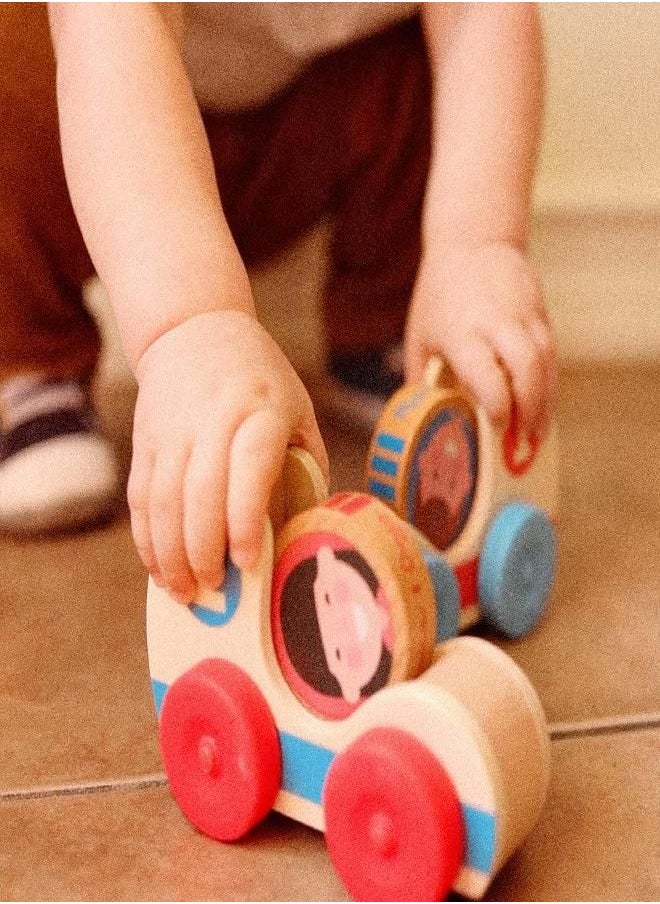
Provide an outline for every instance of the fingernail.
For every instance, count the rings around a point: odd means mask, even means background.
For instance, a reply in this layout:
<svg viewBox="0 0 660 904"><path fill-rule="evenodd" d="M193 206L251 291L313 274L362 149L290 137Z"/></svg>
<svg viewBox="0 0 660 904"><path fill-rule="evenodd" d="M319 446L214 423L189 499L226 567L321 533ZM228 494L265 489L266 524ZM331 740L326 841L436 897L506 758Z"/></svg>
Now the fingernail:
<svg viewBox="0 0 660 904"><path fill-rule="evenodd" d="M232 549L231 555L231 559L235 566L240 570L248 569L254 566L256 559L254 551L247 548L240 548L238 549Z"/></svg>
<svg viewBox="0 0 660 904"><path fill-rule="evenodd" d="M170 587L167 592L179 603L185 605L189 605L194 601L196 593L196 588L186 588L186 589Z"/></svg>
<svg viewBox="0 0 660 904"><path fill-rule="evenodd" d="M204 575L199 575L198 580L199 586L201 586L216 591L222 587L225 581L225 571L217 572L213 574L209 573Z"/></svg>
<svg viewBox="0 0 660 904"><path fill-rule="evenodd" d="M187 606L194 602L194 597L188 594L174 593L170 594L173 596L177 603Z"/></svg>

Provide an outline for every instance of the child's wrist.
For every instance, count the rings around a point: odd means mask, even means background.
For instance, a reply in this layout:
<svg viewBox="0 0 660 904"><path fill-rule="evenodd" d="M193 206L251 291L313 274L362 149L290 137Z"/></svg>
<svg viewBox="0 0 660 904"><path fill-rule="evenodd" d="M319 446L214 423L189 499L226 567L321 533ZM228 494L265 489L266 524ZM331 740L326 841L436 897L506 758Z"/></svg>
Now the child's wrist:
<svg viewBox="0 0 660 904"><path fill-rule="evenodd" d="M422 237L422 263L427 260L436 262L458 256L471 255L489 249L500 248L514 250L523 255L527 255L529 249L527 236L521 236L501 234L467 232L461 233L457 231L453 236L445 232L429 233L425 231Z"/></svg>
<svg viewBox="0 0 660 904"><path fill-rule="evenodd" d="M138 362L146 350L161 336L193 318L204 314L226 311L238 311L256 318L256 311L248 275L237 250L232 247L218 247L216 255L204 254L199 261L186 256L169 267L166 259L153 261L152 278L147 281L141 272L136 280L133 274L123 274L120 284L108 285L111 303L116 315L128 364L135 374Z"/></svg>
<svg viewBox="0 0 660 904"><path fill-rule="evenodd" d="M197 331L204 332L212 329L212 323L217 323L218 319L225 319L229 330L234 327L237 321L243 319L247 324L251 321L257 322L256 310L253 303L249 305L238 305L230 307L219 307L196 311L182 318L167 323L150 338L133 361L128 362L139 384L139 381L146 362L157 347L163 345L163 340L171 340L180 334L183 340L183 333L193 334Z"/></svg>
<svg viewBox="0 0 660 904"><path fill-rule="evenodd" d="M475 251L481 248L493 246L510 246L523 253L527 253L529 241L529 216L520 212L515 216L497 215L492 211L484 211L482 216L476 219L472 217L453 216L451 212L427 202L422 218L422 253L457 250L463 252Z"/></svg>

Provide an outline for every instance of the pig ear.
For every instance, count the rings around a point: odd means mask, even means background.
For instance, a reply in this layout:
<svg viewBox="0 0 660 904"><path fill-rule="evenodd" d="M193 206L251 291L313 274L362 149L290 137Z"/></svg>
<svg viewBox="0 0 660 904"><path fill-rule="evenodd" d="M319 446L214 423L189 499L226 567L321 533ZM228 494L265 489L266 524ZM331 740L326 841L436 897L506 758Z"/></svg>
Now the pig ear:
<svg viewBox="0 0 660 904"><path fill-rule="evenodd" d="M317 558L318 567L321 568L331 566L335 559L334 552L330 546L324 545L318 549L316 558Z"/></svg>

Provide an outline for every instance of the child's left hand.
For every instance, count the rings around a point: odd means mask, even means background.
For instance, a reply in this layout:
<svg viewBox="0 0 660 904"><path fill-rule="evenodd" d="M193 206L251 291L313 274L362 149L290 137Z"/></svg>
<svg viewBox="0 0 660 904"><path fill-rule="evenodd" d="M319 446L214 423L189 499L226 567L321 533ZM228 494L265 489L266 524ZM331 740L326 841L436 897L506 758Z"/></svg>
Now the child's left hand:
<svg viewBox="0 0 660 904"><path fill-rule="evenodd" d="M419 381L429 356L437 352L448 362L459 380L473 392L495 424L504 425L508 420L514 403L522 430L545 435L557 400L557 367L555 345L544 305L540 284L525 254L518 248L506 243L490 243L477 246L457 244L426 252L422 260L409 313L404 347L406 376L409 381Z"/></svg>

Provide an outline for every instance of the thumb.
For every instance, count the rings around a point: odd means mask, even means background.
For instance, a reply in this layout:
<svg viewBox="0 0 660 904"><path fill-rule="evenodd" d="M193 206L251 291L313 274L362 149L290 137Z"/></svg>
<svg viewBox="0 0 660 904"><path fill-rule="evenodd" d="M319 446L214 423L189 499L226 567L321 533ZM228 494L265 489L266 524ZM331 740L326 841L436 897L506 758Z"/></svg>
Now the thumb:
<svg viewBox="0 0 660 904"><path fill-rule="evenodd" d="M421 383L423 376L425 367L429 357L429 352L425 343L414 334L409 334L404 343L404 370L406 383Z"/></svg>

